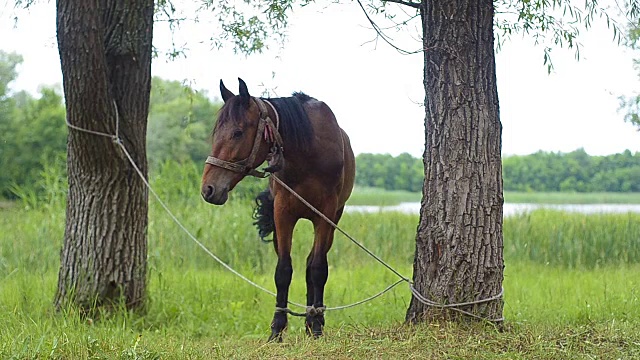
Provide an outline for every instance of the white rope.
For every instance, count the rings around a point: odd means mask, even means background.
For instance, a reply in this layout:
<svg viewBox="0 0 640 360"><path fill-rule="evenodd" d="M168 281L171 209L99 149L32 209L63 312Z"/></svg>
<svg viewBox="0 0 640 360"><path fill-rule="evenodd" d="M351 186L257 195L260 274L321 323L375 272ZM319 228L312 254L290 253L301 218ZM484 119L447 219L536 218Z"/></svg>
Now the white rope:
<svg viewBox="0 0 640 360"><path fill-rule="evenodd" d="M297 198L305 205L313 211L334 228L340 232L369 255L379 262L396 275L403 280L407 282L411 282L410 279L404 276L364 246L343 230L329 218L313 206L301 196L285 183L274 174L270 176L275 179L278 183L291 193Z"/></svg>
<svg viewBox="0 0 640 360"><path fill-rule="evenodd" d="M403 281L408 283L412 293L418 301L428 306L439 308L449 308L472 317L492 322L501 322L505 318L493 319L488 319L458 308L458 307L479 304L499 299L503 296L503 288L497 295L484 299L469 302L445 304L440 304L428 299L416 290L412 281L406 277L402 275L396 270L344 231L330 219L312 205L274 174L270 175L282 186L333 227L340 232L369 255L395 274L402 279L385 289L381 294L351 305L355 306L374 298L380 295L394 287ZM341 308L352 307L346 306Z"/></svg>
<svg viewBox="0 0 640 360"><path fill-rule="evenodd" d="M487 298L474 301L460 303L444 304L440 304L428 299L418 292L415 288L411 282L409 286L411 292L418 301L428 306L438 308L446 309L450 309L459 312L468 316L487 321L492 322L500 322L504 321L504 317L496 319L489 319L472 313L458 308L460 307L479 304L488 302L500 299L502 296L504 291L502 288L499 294Z"/></svg>
<svg viewBox="0 0 640 360"><path fill-rule="evenodd" d="M255 287L264 291L276 297L275 293L265 288L249 279L231 267L219 258L212 252L193 235L189 231L177 218L157 194L150 185L147 180L134 162L131 156L124 146L119 141L118 144L122 149L131 164L149 190L175 223L201 248L218 263L234 274ZM292 304L303 307L306 307L300 304L292 303Z"/></svg>
<svg viewBox="0 0 640 360"><path fill-rule="evenodd" d="M416 290L411 280L404 276L343 230L335 223L314 207L275 175L270 174L276 181L295 196L308 207L364 251L400 278L400 279L375 295L369 297L351 304L328 308L325 310L338 310L350 308L372 300L384 294L402 282L407 282L411 292L416 299L425 305L438 308L447 308L475 318L492 322L501 322L505 318L493 319L488 319L458 308L458 307L479 304L500 299L504 293L502 288L499 294L487 298L469 302L446 304L440 304L428 299ZM177 218L154 190L135 162L119 137L119 114L115 100L114 105L116 116L116 135L109 134L97 131L82 128L72 124L65 118L66 125L70 128L78 131L109 138L120 147L130 163L147 188L175 223L206 253L226 269L246 282L255 287L275 297L278 295L256 283L240 273L219 258L194 236ZM288 303L306 309L307 306L288 300ZM294 313L285 308L287 313Z"/></svg>
<svg viewBox="0 0 640 360"><path fill-rule="evenodd" d="M66 120L67 126L75 130L112 139L121 149L136 172L150 192L170 217L188 236L194 242L206 253L226 269L251 285L275 297L278 295L256 283L234 269L218 257L194 236L179 220L162 200L152 187L142 172L138 167L130 154L120 139L116 136L101 132L85 129L71 124ZM329 308L325 310L337 310L352 307L374 299L382 295L404 280L400 280L378 293L368 298L356 302L352 304ZM297 306L306 309L308 306L288 300L289 304ZM116 123L119 123L119 117L116 107Z"/></svg>
<svg viewBox="0 0 640 360"><path fill-rule="evenodd" d="M384 294L392 289L399 284L404 282L404 280L400 279L386 288L380 292L374 295L359 301L351 304L328 308L325 310L340 310L350 308L364 303L372 300Z"/></svg>

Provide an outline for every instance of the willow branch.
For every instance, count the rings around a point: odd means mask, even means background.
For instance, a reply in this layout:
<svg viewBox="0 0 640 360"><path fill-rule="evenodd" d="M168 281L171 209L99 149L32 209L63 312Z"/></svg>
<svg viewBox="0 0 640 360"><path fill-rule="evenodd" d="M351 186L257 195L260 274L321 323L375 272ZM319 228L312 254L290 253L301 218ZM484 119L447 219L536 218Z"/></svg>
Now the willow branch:
<svg viewBox="0 0 640 360"><path fill-rule="evenodd" d="M422 4L420 3L415 3L410 1L396 0L382 0L385 2L397 3L398 4L411 7L417 9L419 9L420 8Z"/></svg>
<svg viewBox="0 0 640 360"><path fill-rule="evenodd" d="M371 18L364 7L361 1L357 0L359 5L372 27L377 33L377 37L381 38L388 44L400 53L406 55L418 53L422 51L422 50L413 51L409 51L401 48L396 45L389 39L375 22Z"/></svg>

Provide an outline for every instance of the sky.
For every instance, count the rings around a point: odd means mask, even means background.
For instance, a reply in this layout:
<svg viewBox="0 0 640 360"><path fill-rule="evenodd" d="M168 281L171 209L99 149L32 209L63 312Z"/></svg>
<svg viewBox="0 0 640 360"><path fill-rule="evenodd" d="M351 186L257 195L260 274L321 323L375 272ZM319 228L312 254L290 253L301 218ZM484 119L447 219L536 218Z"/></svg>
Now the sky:
<svg viewBox="0 0 640 360"><path fill-rule="evenodd" d="M395 156L405 151L418 158L424 151L424 125L422 69L422 54L402 55L383 43L371 42L374 33L360 9L354 3L323 7L311 6L295 10L290 16L287 40L282 48L274 43L264 54L247 56L234 54L230 47L220 50L213 48L206 39L212 35L212 24L204 21L196 24L184 23L173 36L177 45L185 45L188 57L177 60L155 59L152 66L152 74L167 79L184 81L214 97L219 97L218 83L221 78L232 91L237 92L237 77L245 80L252 95L262 95L267 90L271 96L288 96L294 91L302 91L325 102L332 108L339 122L349 135L356 153L388 153ZM581 60L575 61L573 50L557 48L552 51L554 69L550 75L543 63L543 50L530 39L517 36L508 41L497 53L496 60L501 122L503 126L503 155L526 155L540 150L567 152L582 148L592 155L605 155L629 150L640 151L640 134L631 124L625 123L623 113L619 112L619 96L636 94L640 89L640 81L632 63L633 52L612 42L612 32L602 24L598 24L582 38ZM55 36L55 1L41 3L27 11L14 12L12 0L0 1L0 50L19 52L24 58L18 78L13 84L13 90L26 90L35 94L41 85L60 84L62 80ZM154 31L154 46L169 49L172 37L166 26L158 24ZM403 34L393 34L394 39L407 48L419 47L417 32L413 29ZM17 13L18 22L12 21Z"/></svg>

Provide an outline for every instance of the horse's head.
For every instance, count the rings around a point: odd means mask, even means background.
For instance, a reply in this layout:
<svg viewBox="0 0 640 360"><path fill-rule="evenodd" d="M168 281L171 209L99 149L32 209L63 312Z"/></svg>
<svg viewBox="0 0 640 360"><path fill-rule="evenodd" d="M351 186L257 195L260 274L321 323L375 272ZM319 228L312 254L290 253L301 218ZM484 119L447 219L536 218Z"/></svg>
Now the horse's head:
<svg viewBox="0 0 640 360"><path fill-rule="evenodd" d="M244 81L239 78L239 95L235 95L225 87L221 79L220 84L221 93L224 104L218 113L218 117L212 134L212 151L206 162L203 173L201 193L205 201L218 205L222 205L227 201L229 192L247 175L253 172L266 158L269 151L269 144L262 138L266 127L270 126L262 100L251 97Z"/></svg>

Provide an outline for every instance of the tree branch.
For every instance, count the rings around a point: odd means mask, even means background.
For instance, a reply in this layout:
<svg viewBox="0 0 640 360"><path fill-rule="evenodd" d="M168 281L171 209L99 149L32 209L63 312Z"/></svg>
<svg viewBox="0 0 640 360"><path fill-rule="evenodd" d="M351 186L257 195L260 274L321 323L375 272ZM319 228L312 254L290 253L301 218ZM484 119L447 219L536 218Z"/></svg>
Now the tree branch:
<svg viewBox="0 0 640 360"><path fill-rule="evenodd" d="M398 0L383 0L383 2L388 2L395 3L406 6L412 7L413 8L418 9L423 5L420 3L415 3L410 1Z"/></svg>
<svg viewBox="0 0 640 360"><path fill-rule="evenodd" d="M356 0L362 10L367 19L370 23L373 29L376 31L377 37L371 41L377 40L377 38L381 38L388 44L400 53L405 55L414 54L422 51L423 49L415 51L410 51L403 49L392 43L392 42L384 33L376 23L371 18L360 0Z"/></svg>

